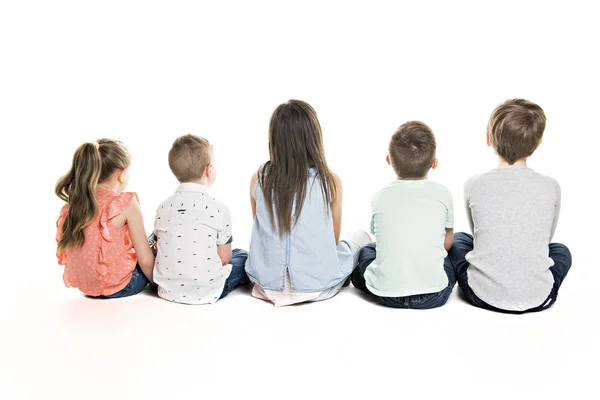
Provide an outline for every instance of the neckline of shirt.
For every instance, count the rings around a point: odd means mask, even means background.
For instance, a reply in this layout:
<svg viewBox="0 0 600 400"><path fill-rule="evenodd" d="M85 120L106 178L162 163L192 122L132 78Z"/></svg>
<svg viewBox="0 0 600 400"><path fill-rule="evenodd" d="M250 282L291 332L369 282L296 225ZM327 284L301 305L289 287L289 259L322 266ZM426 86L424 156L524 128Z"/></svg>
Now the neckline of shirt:
<svg viewBox="0 0 600 400"><path fill-rule="evenodd" d="M180 183L176 190L176 192L207 192L208 188L207 186L202 184L190 182L185 182L187 183Z"/></svg>
<svg viewBox="0 0 600 400"><path fill-rule="evenodd" d="M505 166L499 166L493 170L499 171L510 170L527 170L532 169L528 166L518 165L509 165Z"/></svg>
<svg viewBox="0 0 600 400"><path fill-rule="evenodd" d="M391 183L394 184L415 184L420 183L427 182L430 180L426 179L397 179Z"/></svg>

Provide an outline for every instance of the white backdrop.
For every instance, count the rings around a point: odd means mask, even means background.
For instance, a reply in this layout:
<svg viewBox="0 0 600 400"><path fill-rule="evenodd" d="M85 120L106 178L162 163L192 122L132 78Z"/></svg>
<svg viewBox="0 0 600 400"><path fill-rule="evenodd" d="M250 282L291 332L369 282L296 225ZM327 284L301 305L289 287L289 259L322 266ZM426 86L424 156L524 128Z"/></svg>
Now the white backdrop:
<svg viewBox="0 0 600 400"><path fill-rule="evenodd" d="M64 292L54 257L55 222L62 202L52 194L57 179L68 170L73 152L80 143L103 137L120 139L134 156L129 190L139 193L147 230L151 232L155 206L178 185L166 164L170 143L180 134L193 133L207 137L214 145L219 176L212 192L230 205L233 215L235 246L247 248L252 224L248 197L249 177L268 157L267 130L271 112L280 103L292 98L308 101L316 110L322 125L328 164L342 179L344 188L343 231L368 227L370 196L395 177L385 162L387 142L398 125L416 118L430 125L437 137L439 166L429 177L449 187L455 198L456 230L467 230L462 200L462 184L472 175L495 167L495 153L485 145L485 128L492 109L507 98L522 97L541 104L548 118L543 144L528 163L536 170L557 178L563 189L563 207L555 239L572 248L574 264L557 304L589 315L587 329L597 326L599 276L596 256L598 219L595 163L598 141L598 27L594 2L505 1L499 2L330 2L322 1L282 2L273 1L169 2L50 2L4 1L0 7L0 117L3 228L0 236L4 245L2 311L8 322L27 311L21 310L25 287L46 287L50 297ZM598 349L590 340L590 352Z"/></svg>

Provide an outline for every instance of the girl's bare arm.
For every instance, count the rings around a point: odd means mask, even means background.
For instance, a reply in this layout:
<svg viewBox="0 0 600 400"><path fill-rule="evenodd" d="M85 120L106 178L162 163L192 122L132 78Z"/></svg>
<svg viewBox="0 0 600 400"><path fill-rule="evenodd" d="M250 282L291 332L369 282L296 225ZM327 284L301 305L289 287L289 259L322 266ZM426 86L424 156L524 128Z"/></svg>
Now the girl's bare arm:
<svg viewBox="0 0 600 400"><path fill-rule="evenodd" d="M127 224L134 248L136 252L138 262L144 274L150 282L153 282L153 271L155 258L148 243L147 236L145 231L141 209L139 204L137 201L133 200L129 206L120 216L124 216Z"/></svg>
<svg viewBox="0 0 600 400"><path fill-rule="evenodd" d="M254 173L251 179L250 188L250 199L252 214L252 218L255 219L256 215L256 202L254 196L254 191L256 186L258 182L258 172Z"/></svg>
<svg viewBox="0 0 600 400"><path fill-rule="evenodd" d="M342 217L342 207L343 193L342 184L340 178L335 174L333 174L333 177L337 191L337 195L335 199L334 198L331 207L334 229L334 234L336 245L339 241L341 231Z"/></svg>

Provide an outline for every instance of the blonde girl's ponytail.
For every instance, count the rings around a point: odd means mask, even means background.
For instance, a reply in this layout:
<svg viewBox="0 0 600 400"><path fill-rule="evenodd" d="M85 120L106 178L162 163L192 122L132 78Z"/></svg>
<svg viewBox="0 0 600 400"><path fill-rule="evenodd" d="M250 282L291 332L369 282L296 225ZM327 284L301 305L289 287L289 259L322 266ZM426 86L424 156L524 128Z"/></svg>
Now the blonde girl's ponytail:
<svg viewBox="0 0 600 400"><path fill-rule="evenodd" d="M55 188L55 192L58 197L68 203L68 210L63 223L58 248L59 253L71 246L81 247L85 241L85 229L94 219L98 212L98 205L96 195L97 184L107 180L117 169L126 169L130 163L130 157L128 151L120 142L109 139L101 139L96 142L84 143L75 151L71 168L68 173L59 179Z"/></svg>
<svg viewBox="0 0 600 400"><path fill-rule="evenodd" d="M84 230L92 221L98 211L98 206L95 193L101 172L101 162L99 149L97 143L84 143L75 152L70 171L58 181L55 190L56 195L69 204L68 211L63 223L61 236L57 246L60 252L71 245L82 246L85 240Z"/></svg>

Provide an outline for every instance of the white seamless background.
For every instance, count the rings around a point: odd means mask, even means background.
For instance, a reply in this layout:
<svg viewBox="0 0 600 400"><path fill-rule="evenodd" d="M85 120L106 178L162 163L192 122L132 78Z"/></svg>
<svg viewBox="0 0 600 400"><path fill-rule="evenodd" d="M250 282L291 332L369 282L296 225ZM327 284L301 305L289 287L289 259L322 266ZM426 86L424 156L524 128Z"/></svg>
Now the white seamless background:
<svg viewBox="0 0 600 400"><path fill-rule="evenodd" d="M594 398L597 387L599 275L597 259L598 211L596 161L598 138L599 81L597 4L593 2L509 1L480 2L280 1L64 2L3 1L0 5L0 121L2 284L0 295L0 398L215 398L244 397L283 398L400 397L521 398ZM495 167L495 154L485 144L485 129L490 112L504 100L522 96L543 106L548 120L542 144L528 162L533 169L556 178L562 186L562 210L555 239L572 249L574 263L555 306L542 314L510 316L474 309L454 294L445 307L424 312L380 308L350 287L328 302L278 309L250 297L248 289L235 292L214 306L173 305L147 294L124 300L98 303L64 287L55 257L55 223L62 202L52 193L57 179L68 170L76 146L105 136L123 141L133 156L129 190L139 193L147 232L151 231L156 205L173 192L177 184L167 165L167 153L174 138L188 132L207 137L214 145L218 178L211 192L229 205L234 219L234 246L247 249L252 225L248 192L250 176L268 158L267 129L271 111L290 98L306 100L316 109L322 126L328 163L344 182L343 230L368 229L371 194L395 178L385 159L389 137L402 122L418 119L430 125L437 137L439 166L429 178L450 188L455 199L456 231L467 230L461 189L467 178Z"/></svg>

